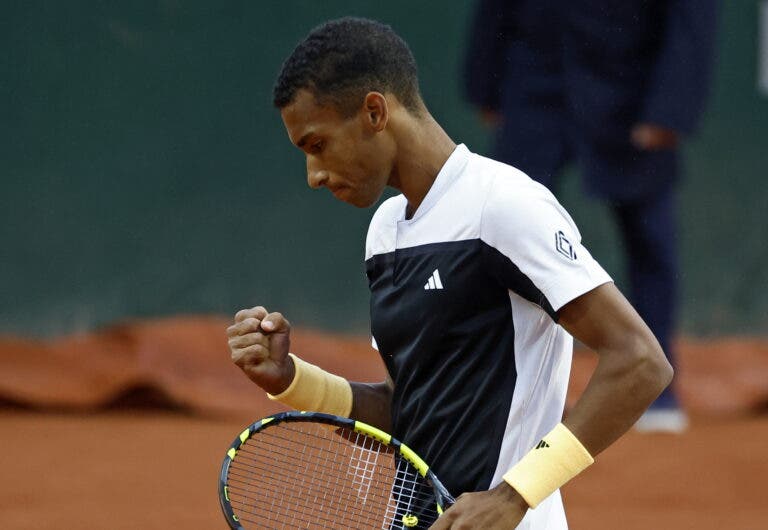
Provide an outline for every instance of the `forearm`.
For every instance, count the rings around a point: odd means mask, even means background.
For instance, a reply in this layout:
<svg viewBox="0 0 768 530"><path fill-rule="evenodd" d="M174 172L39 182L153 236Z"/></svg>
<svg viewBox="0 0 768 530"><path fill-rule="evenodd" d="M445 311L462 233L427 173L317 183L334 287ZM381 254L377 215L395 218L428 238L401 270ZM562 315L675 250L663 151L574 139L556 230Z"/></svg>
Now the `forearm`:
<svg viewBox="0 0 768 530"><path fill-rule="evenodd" d="M599 355L598 365L586 389L569 414L564 423L593 457L597 455L629 429L652 402L671 381L673 371L652 332L612 283L607 283L569 303L560 310L560 324L576 338Z"/></svg>
<svg viewBox="0 0 768 530"><path fill-rule="evenodd" d="M598 351L599 359L597 367L584 392L563 422L588 450L592 456L596 456L631 428L644 411L670 382L672 377L672 369L654 338L645 336L631 339L619 350Z"/></svg>
<svg viewBox="0 0 768 530"><path fill-rule="evenodd" d="M392 389L389 381L378 383L372 383L350 382L352 389L353 398L352 411L350 415L353 419L361 421L383 430L386 432L391 432L391 409Z"/></svg>
<svg viewBox="0 0 768 530"><path fill-rule="evenodd" d="M612 351L604 348L599 351L600 362L585 392L567 419L544 436L540 443L511 468L504 476L504 481L515 490L531 507L535 507L553 492L594 462L594 457L611 444L632 426L639 416L669 382L671 370L658 345L651 335L642 333L640 337L627 341L625 346ZM538 450L546 446L546 452Z"/></svg>

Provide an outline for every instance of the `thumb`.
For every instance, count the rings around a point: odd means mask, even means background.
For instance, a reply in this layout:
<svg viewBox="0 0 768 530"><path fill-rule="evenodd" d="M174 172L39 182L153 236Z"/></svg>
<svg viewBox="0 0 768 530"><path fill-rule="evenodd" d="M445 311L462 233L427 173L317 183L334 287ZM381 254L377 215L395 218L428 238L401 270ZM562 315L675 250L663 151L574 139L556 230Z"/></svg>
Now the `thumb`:
<svg viewBox="0 0 768 530"><path fill-rule="evenodd" d="M261 321L261 328L268 333L284 333L290 331L290 323L282 314L278 312L270 313Z"/></svg>

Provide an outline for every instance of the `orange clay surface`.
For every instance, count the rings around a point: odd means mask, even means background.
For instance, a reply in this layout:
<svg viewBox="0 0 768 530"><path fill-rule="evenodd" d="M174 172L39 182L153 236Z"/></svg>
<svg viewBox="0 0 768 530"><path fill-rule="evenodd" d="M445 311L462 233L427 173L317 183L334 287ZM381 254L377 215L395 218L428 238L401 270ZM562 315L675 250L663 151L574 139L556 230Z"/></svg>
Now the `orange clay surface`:
<svg viewBox="0 0 768 530"><path fill-rule="evenodd" d="M7 410L0 412L0 477L0 529L37 529L226 529L216 496L218 470L228 446L244 425L243 421L204 419L159 411L111 411L91 415L35 413ZM765 530L768 526L768 505L765 494L765 481L768 476L768 417L711 421L694 420L692 428L683 436L629 434L599 457L598 462L563 490L571 530L722 530Z"/></svg>
<svg viewBox="0 0 768 530"><path fill-rule="evenodd" d="M276 410L229 362L222 319L188 317L161 321L128 323L98 333L42 342L0 337L0 529L226 529L216 498L218 471L227 447L247 423ZM678 389L693 416L691 428L683 435L643 435L631 432L597 458L597 463L563 489L571 530L768 529L768 501L764 490L768 474L768 348L764 341L727 339L714 342L682 341ZM343 338L297 329L292 348L308 359L351 378L376 381L382 374L381 366L364 339ZM575 354L570 403L578 396L595 363L590 353Z"/></svg>

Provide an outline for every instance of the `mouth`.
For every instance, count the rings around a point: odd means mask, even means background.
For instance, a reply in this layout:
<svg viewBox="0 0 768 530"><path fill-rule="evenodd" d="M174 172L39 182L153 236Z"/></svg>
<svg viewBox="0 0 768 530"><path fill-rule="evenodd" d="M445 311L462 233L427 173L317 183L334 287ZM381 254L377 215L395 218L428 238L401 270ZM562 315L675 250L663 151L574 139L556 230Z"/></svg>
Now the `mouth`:
<svg viewBox="0 0 768 530"><path fill-rule="evenodd" d="M328 188L335 197L340 200L344 200L344 196L349 189L345 186L337 186L335 187L328 187Z"/></svg>

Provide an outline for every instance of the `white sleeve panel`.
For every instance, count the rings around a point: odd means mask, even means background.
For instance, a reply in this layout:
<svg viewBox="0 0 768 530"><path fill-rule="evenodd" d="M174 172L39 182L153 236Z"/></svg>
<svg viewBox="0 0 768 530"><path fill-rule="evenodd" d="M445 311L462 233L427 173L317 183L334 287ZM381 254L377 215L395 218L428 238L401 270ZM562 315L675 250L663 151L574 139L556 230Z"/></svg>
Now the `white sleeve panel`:
<svg viewBox="0 0 768 530"><path fill-rule="evenodd" d="M543 294L555 311L570 301L604 283L612 280L581 243L581 236L571 217L546 188L521 174L509 175L502 173L496 176L484 208L481 226L481 236L484 241L508 257L533 283Z"/></svg>

